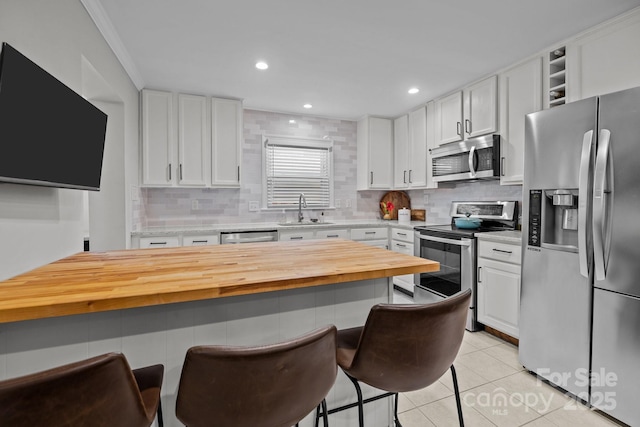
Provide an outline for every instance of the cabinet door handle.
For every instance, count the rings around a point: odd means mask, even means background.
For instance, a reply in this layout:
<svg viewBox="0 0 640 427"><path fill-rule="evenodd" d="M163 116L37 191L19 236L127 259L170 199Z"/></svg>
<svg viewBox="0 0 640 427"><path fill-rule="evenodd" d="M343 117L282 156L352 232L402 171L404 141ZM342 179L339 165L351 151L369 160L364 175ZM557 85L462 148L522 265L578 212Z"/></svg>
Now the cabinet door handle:
<svg viewBox="0 0 640 427"><path fill-rule="evenodd" d="M457 122L457 135L462 136L461 127L461 122Z"/></svg>
<svg viewBox="0 0 640 427"><path fill-rule="evenodd" d="M237 169L237 181L240 182L240 166L238 166Z"/></svg>
<svg viewBox="0 0 640 427"><path fill-rule="evenodd" d="M505 169L504 165L505 157L503 157L505 156L501 157L500 171L500 175L503 176L505 176Z"/></svg>
<svg viewBox="0 0 640 427"><path fill-rule="evenodd" d="M292 236L291 235L290 240L301 240L304 238L301 236Z"/></svg>
<svg viewBox="0 0 640 427"><path fill-rule="evenodd" d="M409 170L409 183L412 183L412 170Z"/></svg>
<svg viewBox="0 0 640 427"><path fill-rule="evenodd" d="M407 236L407 234L405 233L398 232L395 234L402 236Z"/></svg>
<svg viewBox="0 0 640 427"><path fill-rule="evenodd" d="M366 236L367 235L372 234L376 234L376 231L365 231Z"/></svg>
<svg viewBox="0 0 640 427"><path fill-rule="evenodd" d="M183 179L182 164L180 164L179 167L179 178L181 182Z"/></svg>
<svg viewBox="0 0 640 427"><path fill-rule="evenodd" d="M508 251L494 248L492 250L496 252L498 252L506 254L512 254L512 251Z"/></svg>
<svg viewBox="0 0 640 427"><path fill-rule="evenodd" d="M165 241L163 242L151 242L148 244L153 245L162 246L167 245L167 242Z"/></svg>
<svg viewBox="0 0 640 427"><path fill-rule="evenodd" d="M208 243L208 240L204 239L206 240L193 240L192 243L201 243L205 244Z"/></svg>
<svg viewBox="0 0 640 427"><path fill-rule="evenodd" d="M331 235L327 235L327 238L337 238L340 236L337 234L333 234Z"/></svg>
<svg viewBox="0 0 640 427"><path fill-rule="evenodd" d="M394 244L398 247L402 247L403 248L408 247L404 244L396 243Z"/></svg>
<svg viewBox="0 0 640 427"><path fill-rule="evenodd" d="M168 181L170 182L172 179L172 172L171 174L172 167L171 163L169 163L168 168Z"/></svg>
<svg viewBox="0 0 640 427"><path fill-rule="evenodd" d="M471 132L471 123L469 119L465 119L465 130L467 134L470 134Z"/></svg>
<svg viewBox="0 0 640 427"><path fill-rule="evenodd" d="M482 282L481 277L481 271L482 267L478 267L477 280L478 283L481 283Z"/></svg>
<svg viewBox="0 0 640 427"><path fill-rule="evenodd" d="M371 171L370 174L370 185L373 185L373 171Z"/></svg>
<svg viewBox="0 0 640 427"><path fill-rule="evenodd" d="M406 183L407 183L406 176L406 172L408 171L404 170L403 173L403 182Z"/></svg>

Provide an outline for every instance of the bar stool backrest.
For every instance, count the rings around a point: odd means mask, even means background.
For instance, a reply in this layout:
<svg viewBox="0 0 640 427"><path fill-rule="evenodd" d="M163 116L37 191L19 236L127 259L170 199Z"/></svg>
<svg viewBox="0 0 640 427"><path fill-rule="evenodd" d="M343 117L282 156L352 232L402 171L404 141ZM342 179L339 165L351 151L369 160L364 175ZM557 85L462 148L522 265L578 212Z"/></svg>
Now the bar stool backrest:
<svg viewBox="0 0 640 427"><path fill-rule="evenodd" d="M159 397L159 384L155 406L146 409L134 376L124 356L120 353L109 353L92 358L21 377L0 382L0 426L23 427L45 426L50 427L75 427L79 426L106 427L149 427L154 419Z"/></svg>
<svg viewBox="0 0 640 427"><path fill-rule="evenodd" d="M441 301L432 304L416 305L401 305L379 304L372 307L365 324L349 370L350 375L367 384L391 392L402 392L418 390L428 386L440 378L452 365L461 345L464 334L471 294L471 289Z"/></svg>
<svg viewBox="0 0 640 427"><path fill-rule="evenodd" d="M176 417L188 427L221 426L248 427L292 427L321 403L333 385L337 374L336 351L336 326L326 326L300 337L281 343L255 347L215 346L199 346L188 349L181 375L176 406Z"/></svg>

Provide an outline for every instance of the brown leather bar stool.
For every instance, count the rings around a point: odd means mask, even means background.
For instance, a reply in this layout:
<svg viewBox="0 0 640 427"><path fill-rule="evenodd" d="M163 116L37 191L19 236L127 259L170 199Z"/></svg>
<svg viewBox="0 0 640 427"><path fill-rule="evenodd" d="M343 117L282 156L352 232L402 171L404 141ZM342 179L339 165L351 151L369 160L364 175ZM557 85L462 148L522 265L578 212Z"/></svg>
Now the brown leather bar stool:
<svg viewBox="0 0 640 427"><path fill-rule="evenodd" d="M105 427L109 426L130 427L148 427L152 424L157 412L159 425L162 426L162 414L160 404L160 393L164 370L163 365L156 365L132 371L125 357L120 353L110 353L36 373L0 382L0 426L23 427L45 426L50 427L76 427L80 426Z"/></svg>
<svg viewBox="0 0 640 427"><path fill-rule="evenodd" d="M280 343L254 347L218 346L199 346L190 348L187 352L180 379L176 407L177 418L188 427L232 426L237 427L292 427L321 404L325 414L325 426L327 425L325 397L333 385L337 374L336 351L336 327L331 325L316 330L300 337Z"/></svg>
<svg viewBox="0 0 640 427"><path fill-rule="evenodd" d="M397 416L398 393L422 389L434 383L450 368L452 374L460 426L464 425L457 379L453 362L457 355L463 339L471 296L471 290L467 290L444 300L432 304L414 305L402 305L380 304L373 306L364 326L338 331L337 363L356 387L358 402L330 410L329 414L357 406L359 410L359 426L364 427L363 404L371 401L390 396L395 396L395 424L401 426ZM388 392L387 393L363 400L359 381Z"/></svg>

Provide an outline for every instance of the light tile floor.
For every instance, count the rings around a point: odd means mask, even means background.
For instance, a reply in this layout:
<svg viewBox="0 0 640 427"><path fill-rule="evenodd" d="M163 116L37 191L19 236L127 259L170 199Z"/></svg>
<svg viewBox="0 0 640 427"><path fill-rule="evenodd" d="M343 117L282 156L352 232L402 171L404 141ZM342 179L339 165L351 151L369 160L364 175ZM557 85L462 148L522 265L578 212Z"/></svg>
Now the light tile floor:
<svg viewBox="0 0 640 427"><path fill-rule="evenodd" d="M539 381L519 364L516 347L481 330L481 332L466 332L462 346L454 364L460 388L465 426L505 426L512 427L525 425L529 427L604 426L619 426L615 422L604 416L571 399L552 387ZM448 371L438 382L423 390L401 394L399 400L399 417L403 427L457 426L458 422L451 375Z"/></svg>

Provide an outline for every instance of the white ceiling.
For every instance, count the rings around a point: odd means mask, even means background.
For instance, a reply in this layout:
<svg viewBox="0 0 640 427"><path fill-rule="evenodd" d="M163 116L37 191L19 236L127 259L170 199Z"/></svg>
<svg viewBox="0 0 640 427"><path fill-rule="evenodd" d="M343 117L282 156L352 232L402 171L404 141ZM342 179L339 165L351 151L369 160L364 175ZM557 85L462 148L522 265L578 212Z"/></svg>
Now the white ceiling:
<svg viewBox="0 0 640 427"><path fill-rule="evenodd" d="M95 21L97 9L101 16L99 26L139 88L144 87L243 99L245 108L355 120L366 114L394 117L403 114L418 105L542 50L590 27L640 5L640 0L270 0L83 0ZM269 69L261 72L253 66L259 60L268 61ZM421 90L417 95L408 95L407 89L415 86ZM314 104L310 111L301 107L305 103Z"/></svg>

